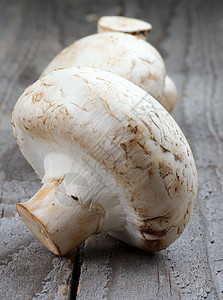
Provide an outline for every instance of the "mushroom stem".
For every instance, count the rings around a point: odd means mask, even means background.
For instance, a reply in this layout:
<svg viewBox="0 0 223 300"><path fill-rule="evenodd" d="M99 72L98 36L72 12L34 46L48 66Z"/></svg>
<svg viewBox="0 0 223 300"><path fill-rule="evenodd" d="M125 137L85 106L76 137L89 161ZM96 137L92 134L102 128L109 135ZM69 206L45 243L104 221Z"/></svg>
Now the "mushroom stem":
<svg viewBox="0 0 223 300"><path fill-rule="evenodd" d="M30 200L25 203L16 204L18 212L27 226L36 237L42 243L51 251L55 254L61 256L72 250L91 235L97 232L100 216L95 210L91 210L91 205L83 204L83 200L78 194L78 197L74 195L68 196L65 192L60 190L60 183L54 181L45 183L42 187Z"/></svg>

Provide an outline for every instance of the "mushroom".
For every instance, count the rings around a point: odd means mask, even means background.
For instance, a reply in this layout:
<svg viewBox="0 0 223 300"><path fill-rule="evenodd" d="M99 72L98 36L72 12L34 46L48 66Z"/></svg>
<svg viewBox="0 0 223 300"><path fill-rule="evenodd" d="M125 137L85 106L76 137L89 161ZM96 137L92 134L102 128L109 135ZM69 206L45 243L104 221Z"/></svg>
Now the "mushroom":
<svg viewBox="0 0 223 300"><path fill-rule="evenodd" d="M97 28L98 26L98 33L105 32L121 32L131 34L136 36L141 39L146 40L147 37L152 28L151 24L144 21L133 18L124 17L116 16L102 16L98 21ZM177 91L176 86L173 80L167 75L166 75L164 87L164 91L163 96L160 102L170 113L172 112L177 100Z"/></svg>
<svg viewBox="0 0 223 300"><path fill-rule="evenodd" d="M43 186L28 202L17 204L17 210L30 230L49 250L58 255L64 255L77 246L91 235L105 231L124 242L149 251L158 251L164 249L180 236L188 222L195 202L197 190L197 173L191 149L183 133L168 112L150 95L129 81L115 74L89 67L75 67L52 72L37 81L26 89L15 105L12 120L13 132L23 154L42 180Z"/></svg>
<svg viewBox="0 0 223 300"><path fill-rule="evenodd" d="M166 74L165 66L163 60L157 50L150 44L145 41L146 35L152 28L151 24L137 19L122 17L109 17L105 16L100 18L98 22L98 30L99 34L90 35L75 42L60 52L50 63L43 72L42 75L45 75L52 71L57 69L78 66L90 66L113 72L131 81L142 88L153 96L156 100L160 101L167 110L171 113L176 101L177 92L175 84Z"/></svg>
<svg viewBox="0 0 223 300"><path fill-rule="evenodd" d="M146 38L148 34L151 30L152 29L152 25L150 23L140 20L134 18L130 18L121 16L102 16L98 21L97 28L98 26L98 33L107 32L121 32L131 34L143 39L147 39Z"/></svg>
<svg viewBox="0 0 223 300"><path fill-rule="evenodd" d="M163 60L157 50L151 45L143 40L131 35L117 32L106 32L103 33L91 35L76 41L68 47L61 51L50 63L43 72L43 76L56 69L73 67L76 66L89 66L112 72L125 78L131 81L142 88L149 93L160 102L163 96L164 87L166 72Z"/></svg>

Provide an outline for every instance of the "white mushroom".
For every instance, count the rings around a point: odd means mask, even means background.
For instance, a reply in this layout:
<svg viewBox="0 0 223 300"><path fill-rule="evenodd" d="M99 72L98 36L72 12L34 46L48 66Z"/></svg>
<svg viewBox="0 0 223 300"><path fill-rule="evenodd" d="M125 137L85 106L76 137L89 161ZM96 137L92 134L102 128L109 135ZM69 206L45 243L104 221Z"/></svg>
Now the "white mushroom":
<svg viewBox="0 0 223 300"><path fill-rule="evenodd" d="M148 34L152 28L152 24L137 19L125 17L115 16L102 16L98 21L97 28L98 26L98 33L105 32L121 32L131 34L136 36L139 38L146 40ZM165 80L163 96L160 102L167 110L171 113L176 103L177 99L177 91L176 86L172 79L166 74ZM149 92L149 90L146 91Z"/></svg>
<svg viewBox="0 0 223 300"><path fill-rule="evenodd" d="M152 29L152 25L150 23L140 20L134 18L130 18L121 16L102 16L98 21L97 28L98 26L98 33L107 32L121 32L131 34L143 39L147 39L146 38L148 34L151 30Z"/></svg>
<svg viewBox="0 0 223 300"><path fill-rule="evenodd" d="M192 153L187 141L177 124L162 106L143 90L127 80L112 73L90 68L70 68L55 71L41 78L31 86L27 88L14 107L12 122L13 131L22 153L42 180L44 185L30 201L17 204L18 212L32 232L49 250L58 255L64 255L78 245L92 234L107 231L113 236L130 244L149 251L158 251L166 248L182 233L189 220L195 201L197 190L197 173Z"/></svg>
<svg viewBox="0 0 223 300"><path fill-rule="evenodd" d="M166 72L163 60L157 50L151 45L143 40L128 34L112 32L105 32L107 33L96 34L88 36L77 41L72 44L59 53L51 62L41 75L45 75L56 69L78 66L90 66L102 69L103 70L110 71L131 81L142 88L159 101L163 96Z"/></svg>
<svg viewBox="0 0 223 300"><path fill-rule="evenodd" d="M58 54L45 69L41 75L45 75L52 71L57 69L78 66L90 66L113 72L131 81L152 95L156 100L160 101L167 110L171 112L176 102L176 87L173 81L166 74L165 66L163 60L157 50L150 44L142 40L137 37L118 32L107 32L103 34L97 34L88 36L73 43ZM132 28L136 28L136 24L143 22L141 28L137 31L142 33L144 29L148 28L148 25L143 27L144 22L139 20L121 17L122 20L128 25L130 34L131 22L132 22ZM117 21L120 17L102 17L97 24L101 28L99 24L105 24L104 20L108 20L111 28L114 21L114 26L118 31L121 22ZM106 27L109 31L109 26Z"/></svg>

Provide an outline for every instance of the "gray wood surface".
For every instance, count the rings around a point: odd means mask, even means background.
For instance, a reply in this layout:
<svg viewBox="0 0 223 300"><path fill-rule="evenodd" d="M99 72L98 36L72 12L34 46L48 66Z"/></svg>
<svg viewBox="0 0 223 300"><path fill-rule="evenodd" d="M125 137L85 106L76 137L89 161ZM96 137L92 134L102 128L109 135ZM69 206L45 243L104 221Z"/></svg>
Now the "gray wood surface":
<svg viewBox="0 0 223 300"><path fill-rule="evenodd" d="M94 0L58 1L2 0L0 6L0 171L0 299L76 299L76 285L78 285L77 299L205 299L223 299L223 152L223 84L223 2L219 0L188 0L118 1ZM177 84L179 99L173 115L184 132L193 150L198 170L199 180L199 191L195 209L188 227L179 240L166 250L155 254L147 253L124 244L104 234L92 237L85 242L81 272L78 284L78 267L81 250L77 256L74 252L63 258L59 258L48 252L32 235L16 213L15 203L28 200L39 188L40 181L21 155L12 134L10 123L13 106L25 87L34 82L53 56L74 40L95 32L97 17L108 15L122 14L143 19L152 23L153 29L149 36L149 41L158 48L165 60L168 72Z"/></svg>

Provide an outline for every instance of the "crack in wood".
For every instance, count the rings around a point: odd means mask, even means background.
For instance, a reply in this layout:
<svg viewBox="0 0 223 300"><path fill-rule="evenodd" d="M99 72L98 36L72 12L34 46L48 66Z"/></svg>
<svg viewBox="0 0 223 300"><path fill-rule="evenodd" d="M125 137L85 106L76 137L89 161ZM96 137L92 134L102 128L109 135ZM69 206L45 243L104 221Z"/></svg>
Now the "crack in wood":
<svg viewBox="0 0 223 300"><path fill-rule="evenodd" d="M5 217L4 216L4 208L2 208L1 214L1 218Z"/></svg>
<svg viewBox="0 0 223 300"><path fill-rule="evenodd" d="M71 300L75 300L77 297L78 289L80 288L80 284L81 266L83 261L84 249L84 243L83 243L76 249L75 254L73 260L73 268L71 286L70 296L69 299Z"/></svg>
<svg viewBox="0 0 223 300"><path fill-rule="evenodd" d="M3 191L4 183L1 188L0 200L0 204L3 205ZM4 216L4 207L2 206L1 215L2 220ZM1 223L0 226L1 228Z"/></svg>
<svg viewBox="0 0 223 300"><path fill-rule="evenodd" d="M119 5L118 9L119 7L118 15L121 16L125 16L125 12L126 2L125 0L119 0Z"/></svg>

